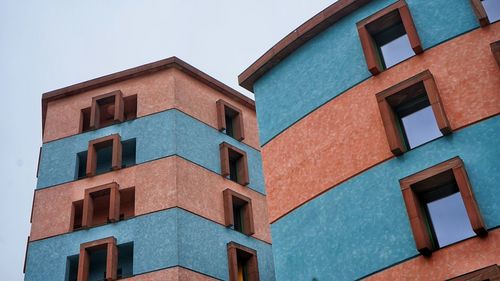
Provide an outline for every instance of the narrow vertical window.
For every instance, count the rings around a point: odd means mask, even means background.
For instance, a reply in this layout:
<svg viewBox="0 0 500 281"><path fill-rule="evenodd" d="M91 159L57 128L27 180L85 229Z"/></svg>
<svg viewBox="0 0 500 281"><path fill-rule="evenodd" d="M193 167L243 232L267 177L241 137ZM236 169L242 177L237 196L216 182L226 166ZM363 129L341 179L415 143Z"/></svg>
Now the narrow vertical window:
<svg viewBox="0 0 500 281"><path fill-rule="evenodd" d="M254 222L253 217L252 204L251 199L234 191L230 189L223 190L223 195L225 215L225 225L245 234L250 235L254 234Z"/></svg>
<svg viewBox="0 0 500 281"><path fill-rule="evenodd" d="M229 281L260 281L259 276L257 256L257 252L254 250L241 245L234 242L227 243L229 274Z"/></svg>
<svg viewBox="0 0 500 281"><path fill-rule="evenodd" d="M357 23L358 32L369 71L375 75L392 66L423 51L421 44L408 7L404 0L400 0L371 16Z"/></svg>
<svg viewBox="0 0 500 281"><path fill-rule="evenodd" d="M450 126L445 114L436 84L432 75L429 71L425 71L377 94L376 96L391 152L395 155L400 155L406 151L446 134L451 132Z"/></svg>
<svg viewBox="0 0 500 281"><path fill-rule="evenodd" d="M116 240L113 236L99 240L85 243L80 245L80 253L78 263L77 281L88 281L90 276L104 276L104 280L109 281L117 280L118 254Z"/></svg>
<svg viewBox="0 0 500 281"><path fill-rule="evenodd" d="M456 242L463 240L475 235L486 235L487 231L474 198L473 192L465 170L463 162L458 156L447 161L400 180L400 184L417 248L424 255L429 255L435 250Z"/></svg>
<svg viewBox="0 0 500 281"><path fill-rule="evenodd" d="M221 176L228 178L233 181L237 182L242 185L246 185L249 183L248 168L247 157L246 152L224 142L220 144Z"/></svg>
<svg viewBox="0 0 500 281"><path fill-rule="evenodd" d="M491 50L494 58L497 63L497 64L500 68L500 40L495 42L494 42L490 44Z"/></svg>
<svg viewBox="0 0 500 281"><path fill-rule="evenodd" d="M219 131L223 132L229 136L236 139L240 141L244 139L243 115L241 110L237 108L222 100L218 100L216 103L217 111L218 123L218 127Z"/></svg>

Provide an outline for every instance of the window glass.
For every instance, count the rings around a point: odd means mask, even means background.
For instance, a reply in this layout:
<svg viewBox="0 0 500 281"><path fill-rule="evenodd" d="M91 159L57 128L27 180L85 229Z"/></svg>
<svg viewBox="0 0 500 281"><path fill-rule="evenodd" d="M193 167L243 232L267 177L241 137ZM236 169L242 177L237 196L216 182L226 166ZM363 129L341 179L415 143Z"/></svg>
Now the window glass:
<svg viewBox="0 0 500 281"><path fill-rule="evenodd" d="M415 55L414 51L411 47L407 34L404 34L392 40L385 44L380 46L380 51L382 55L385 67L388 68L394 65Z"/></svg>
<svg viewBox="0 0 500 281"><path fill-rule="evenodd" d="M458 241L460 241L475 235L472 229L460 192L455 192L455 193L437 200L427 203L428 210L439 246L443 247Z"/></svg>
<svg viewBox="0 0 500 281"><path fill-rule="evenodd" d="M431 105L417 111L406 116L401 118L402 123L405 132L409 147L413 148L436 138L443 136L437 125L437 124Z"/></svg>
<svg viewBox="0 0 500 281"><path fill-rule="evenodd" d="M500 20L500 1L498 0L483 0L482 2L483 6L486 11L490 23Z"/></svg>

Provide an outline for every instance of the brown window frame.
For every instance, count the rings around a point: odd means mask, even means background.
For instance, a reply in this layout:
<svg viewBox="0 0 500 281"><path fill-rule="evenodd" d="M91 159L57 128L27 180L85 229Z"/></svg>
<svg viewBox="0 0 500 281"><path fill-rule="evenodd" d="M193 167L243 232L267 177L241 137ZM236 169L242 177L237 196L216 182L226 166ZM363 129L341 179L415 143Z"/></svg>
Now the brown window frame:
<svg viewBox="0 0 500 281"><path fill-rule="evenodd" d="M258 264L257 251L234 242L229 242L227 245L228 262L229 272L229 281L238 281L238 254L241 256L246 256L246 258L250 264L248 266L248 271L249 281L258 281L260 280L258 268Z"/></svg>
<svg viewBox="0 0 500 281"><path fill-rule="evenodd" d="M219 145L220 152L221 170L221 175L225 178L230 175L230 152L235 153L240 155L238 161L237 166L237 183L238 183L244 186L249 184L248 164L248 160L246 152L225 142L224 142Z"/></svg>
<svg viewBox="0 0 500 281"><path fill-rule="evenodd" d="M408 90L420 83L422 83L435 117L439 129L443 135L449 135L452 131L450 124L447 118L441 101L439 92L433 76L430 71L426 70L418 74L387 89L381 92L376 94L376 98L391 152L396 156L400 155L408 150L403 137L400 132L400 126L393 108L407 101L411 96L413 92ZM389 99L394 100L389 103Z"/></svg>
<svg viewBox="0 0 500 281"><path fill-rule="evenodd" d="M496 61L498 66L500 67L500 40L497 41L490 44L491 51Z"/></svg>
<svg viewBox="0 0 500 281"><path fill-rule="evenodd" d="M490 24L490 22L488 16L484 7L481 0L470 0L473 10L476 16L481 27L484 27Z"/></svg>
<svg viewBox="0 0 500 281"><path fill-rule="evenodd" d="M235 112L235 117L231 117L234 119L233 126L234 126L233 131L233 136L236 140L241 141L245 138L244 132L243 115L242 111L238 108L221 99L216 102L217 112L218 126L218 130L222 132L222 131L226 130L227 126L226 121L226 108L234 112Z"/></svg>
<svg viewBox="0 0 500 281"><path fill-rule="evenodd" d="M119 221L120 217L120 198L119 185L115 182L110 183L86 189L84 197L83 207L82 228L87 228L92 227L97 225L93 223L94 203L94 196L98 196L104 192L109 192L109 199L108 222L115 222Z"/></svg>
<svg viewBox="0 0 500 281"><path fill-rule="evenodd" d="M425 224L425 213L418 198L419 192L427 191L439 187L442 182L448 179L443 179L448 176L451 171L465 206L467 214L473 230L478 236L483 236L487 235L487 230L481 215L471 187L462 159L458 156L451 159L399 180L402 193L417 249L420 253L426 256L430 256L437 248L433 245L431 236ZM431 187L422 183L424 180L426 184L433 183Z"/></svg>
<svg viewBox="0 0 500 281"><path fill-rule="evenodd" d="M409 8L404 0L400 0L395 3L362 20L357 23L357 28L368 69L373 75L377 75L385 69L382 66L382 59L375 42L373 35L397 23L402 22L410 42L412 48L416 55L417 55L423 52L423 48L413 21Z"/></svg>
<svg viewBox="0 0 500 281"><path fill-rule="evenodd" d="M489 280L499 280L500 278L500 267L496 264L495 264L464 274L447 280L450 281L468 281Z"/></svg>
<svg viewBox="0 0 500 281"><path fill-rule="evenodd" d="M247 197L232 190L228 188L223 191L224 208L225 222L225 226L228 227L234 226L234 213L233 211L236 203L236 207L243 208L242 212L243 218L243 229L242 233L249 236L255 234L253 215L252 202L251 198Z"/></svg>
<svg viewBox="0 0 500 281"><path fill-rule="evenodd" d="M118 251L116 243L116 238L112 237L108 237L102 239L81 244L80 247L80 253L78 265L78 270L77 281L87 281L88 279L90 260L89 253L97 250L106 249L106 275L105 280L109 281L113 281L117 279L118 255Z"/></svg>
<svg viewBox="0 0 500 281"><path fill-rule="evenodd" d="M88 148L87 157L86 176L91 177L96 175L97 161L97 149L107 146L111 143L112 147L112 170L117 170L121 169L122 163L122 148L121 139L119 134L114 134L107 136L89 141Z"/></svg>
<svg viewBox="0 0 500 281"><path fill-rule="evenodd" d="M100 124L100 103L104 100L109 98L114 97L114 113L113 122L115 123L124 122L124 106L123 95L120 89L112 92L94 97L92 98L92 102L89 129L98 129L106 125Z"/></svg>

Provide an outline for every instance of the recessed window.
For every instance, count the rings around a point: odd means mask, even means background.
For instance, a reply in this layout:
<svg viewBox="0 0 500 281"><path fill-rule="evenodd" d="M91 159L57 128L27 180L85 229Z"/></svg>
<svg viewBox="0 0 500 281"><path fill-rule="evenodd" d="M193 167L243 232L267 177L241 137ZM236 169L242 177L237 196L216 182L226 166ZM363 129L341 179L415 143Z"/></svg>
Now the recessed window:
<svg viewBox="0 0 500 281"><path fill-rule="evenodd" d="M249 183L248 170L247 157L246 152L224 142L220 144L221 171L222 176L231 180L237 182L242 185L246 185Z"/></svg>
<svg viewBox="0 0 500 281"><path fill-rule="evenodd" d="M229 281L258 281L259 277L257 255L256 251L254 250L238 244L234 242L227 243L228 252L229 266Z"/></svg>
<svg viewBox="0 0 500 281"><path fill-rule="evenodd" d="M431 73L429 71L425 71L377 94L376 96L391 152L395 155L399 155L410 149L411 149L451 132L451 128L444 112L437 88Z"/></svg>
<svg viewBox="0 0 500 281"><path fill-rule="evenodd" d="M84 200L80 200L73 203L71 227L72 231L84 228L96 226L129 218L134 216L135 202L135 188L133 187L119 190L119 185L116 183L112 183L90 188L85 190Z"/></svg>
<svg viewBox="0 0 500 281"><path fill-rule="evenodd" d="M243 120L242 111L239 109L222 100L218 100L216 103L217 108L218 124L218 129L229 136L234 138L240 141L244 139L244 135Z"/></svg>
<svg viewBox="0 0 500 281"><path fill-rule="evenodd" d="M447 161L400 180L401 189L418 251L425 255L430 255L432 251L468 238L475 235L487 235L486 229L475 200L464 166L463 162L460 158L456 157Z"/></svg>
<svg viewBox="0 0 500 281"><path fill-rule="evenodd" d="M225 225L245 234L250 235L254 234L254 227L252 206L251 199L234 191L230 189L223 190L223 195L225 215Z"/></svg>
<svg viewBox="0 0 500 281"><path fill-rule="evenodd" d="M470 0L475 14L481 26L486 26L491 23L493 23L500 20L500 2L497 0Z"/></svg>
<svg viewBox="0 0 500 281"><path fill-rule="evenodd" d="M110 280L116 280L133 276L133 258L134 246L133 242L116 245L116 239L112 237L96 241L85 243L80 246L80 255L71 256L67 258L67 272L65 280L69 281ZM82 269L79 271L79 266Z"/></svg>
<svg viewBox="0 0 500 281"><path fill-rule="evenodd" d="M500 40L495 42L494 42L490 44L490 47L493 55L496 61L498 66L500 67Z"/></svg>
<svg viewBox="0 0 500 281"><path fill-rule="evenodd" d="M375 14L357 23L358 31L369 71L374 75L378 74L385 69L422 52L423 50L410 13L408 7L404 1L400 0Z"/></svg>
<svg viewBox="0 0 500 281"><path fill-rule="evenodd" d="M81 111L80 132L86 132L93 129L97 129L124 121L135 119L137 115L137 95L123 97L121 91L116 91L111 93L95 97L93 99L91 107L83 108Z"/></svg>

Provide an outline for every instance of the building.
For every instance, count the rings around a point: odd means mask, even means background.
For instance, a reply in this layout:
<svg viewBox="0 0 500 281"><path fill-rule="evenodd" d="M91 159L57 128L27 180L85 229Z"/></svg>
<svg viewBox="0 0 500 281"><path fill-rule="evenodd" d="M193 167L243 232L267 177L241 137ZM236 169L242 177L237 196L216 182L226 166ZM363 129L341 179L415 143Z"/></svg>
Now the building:
<svg viewBox="0 0 500 281"><path fill-rule="evenodd" d="M274 263L277 280L423 280L444 280L458 277L458 280L485 280L499 274L500 254L500 116L500 14L500 2L496 0L339 0L287 35L239 76L240 85L255 93L260 140L273 242Z"/></svg>
<svg viewBox="0 0 500 281"><path fill-rule="evenodd" d="M250 99L177 58L166 59L43 94L42 101L43 146L40 151L37 186L34 195L30 234L25 264L25 281L63 280L67 281L126 280L274 280L274 271L260 154L254 102Z"/></svg>

